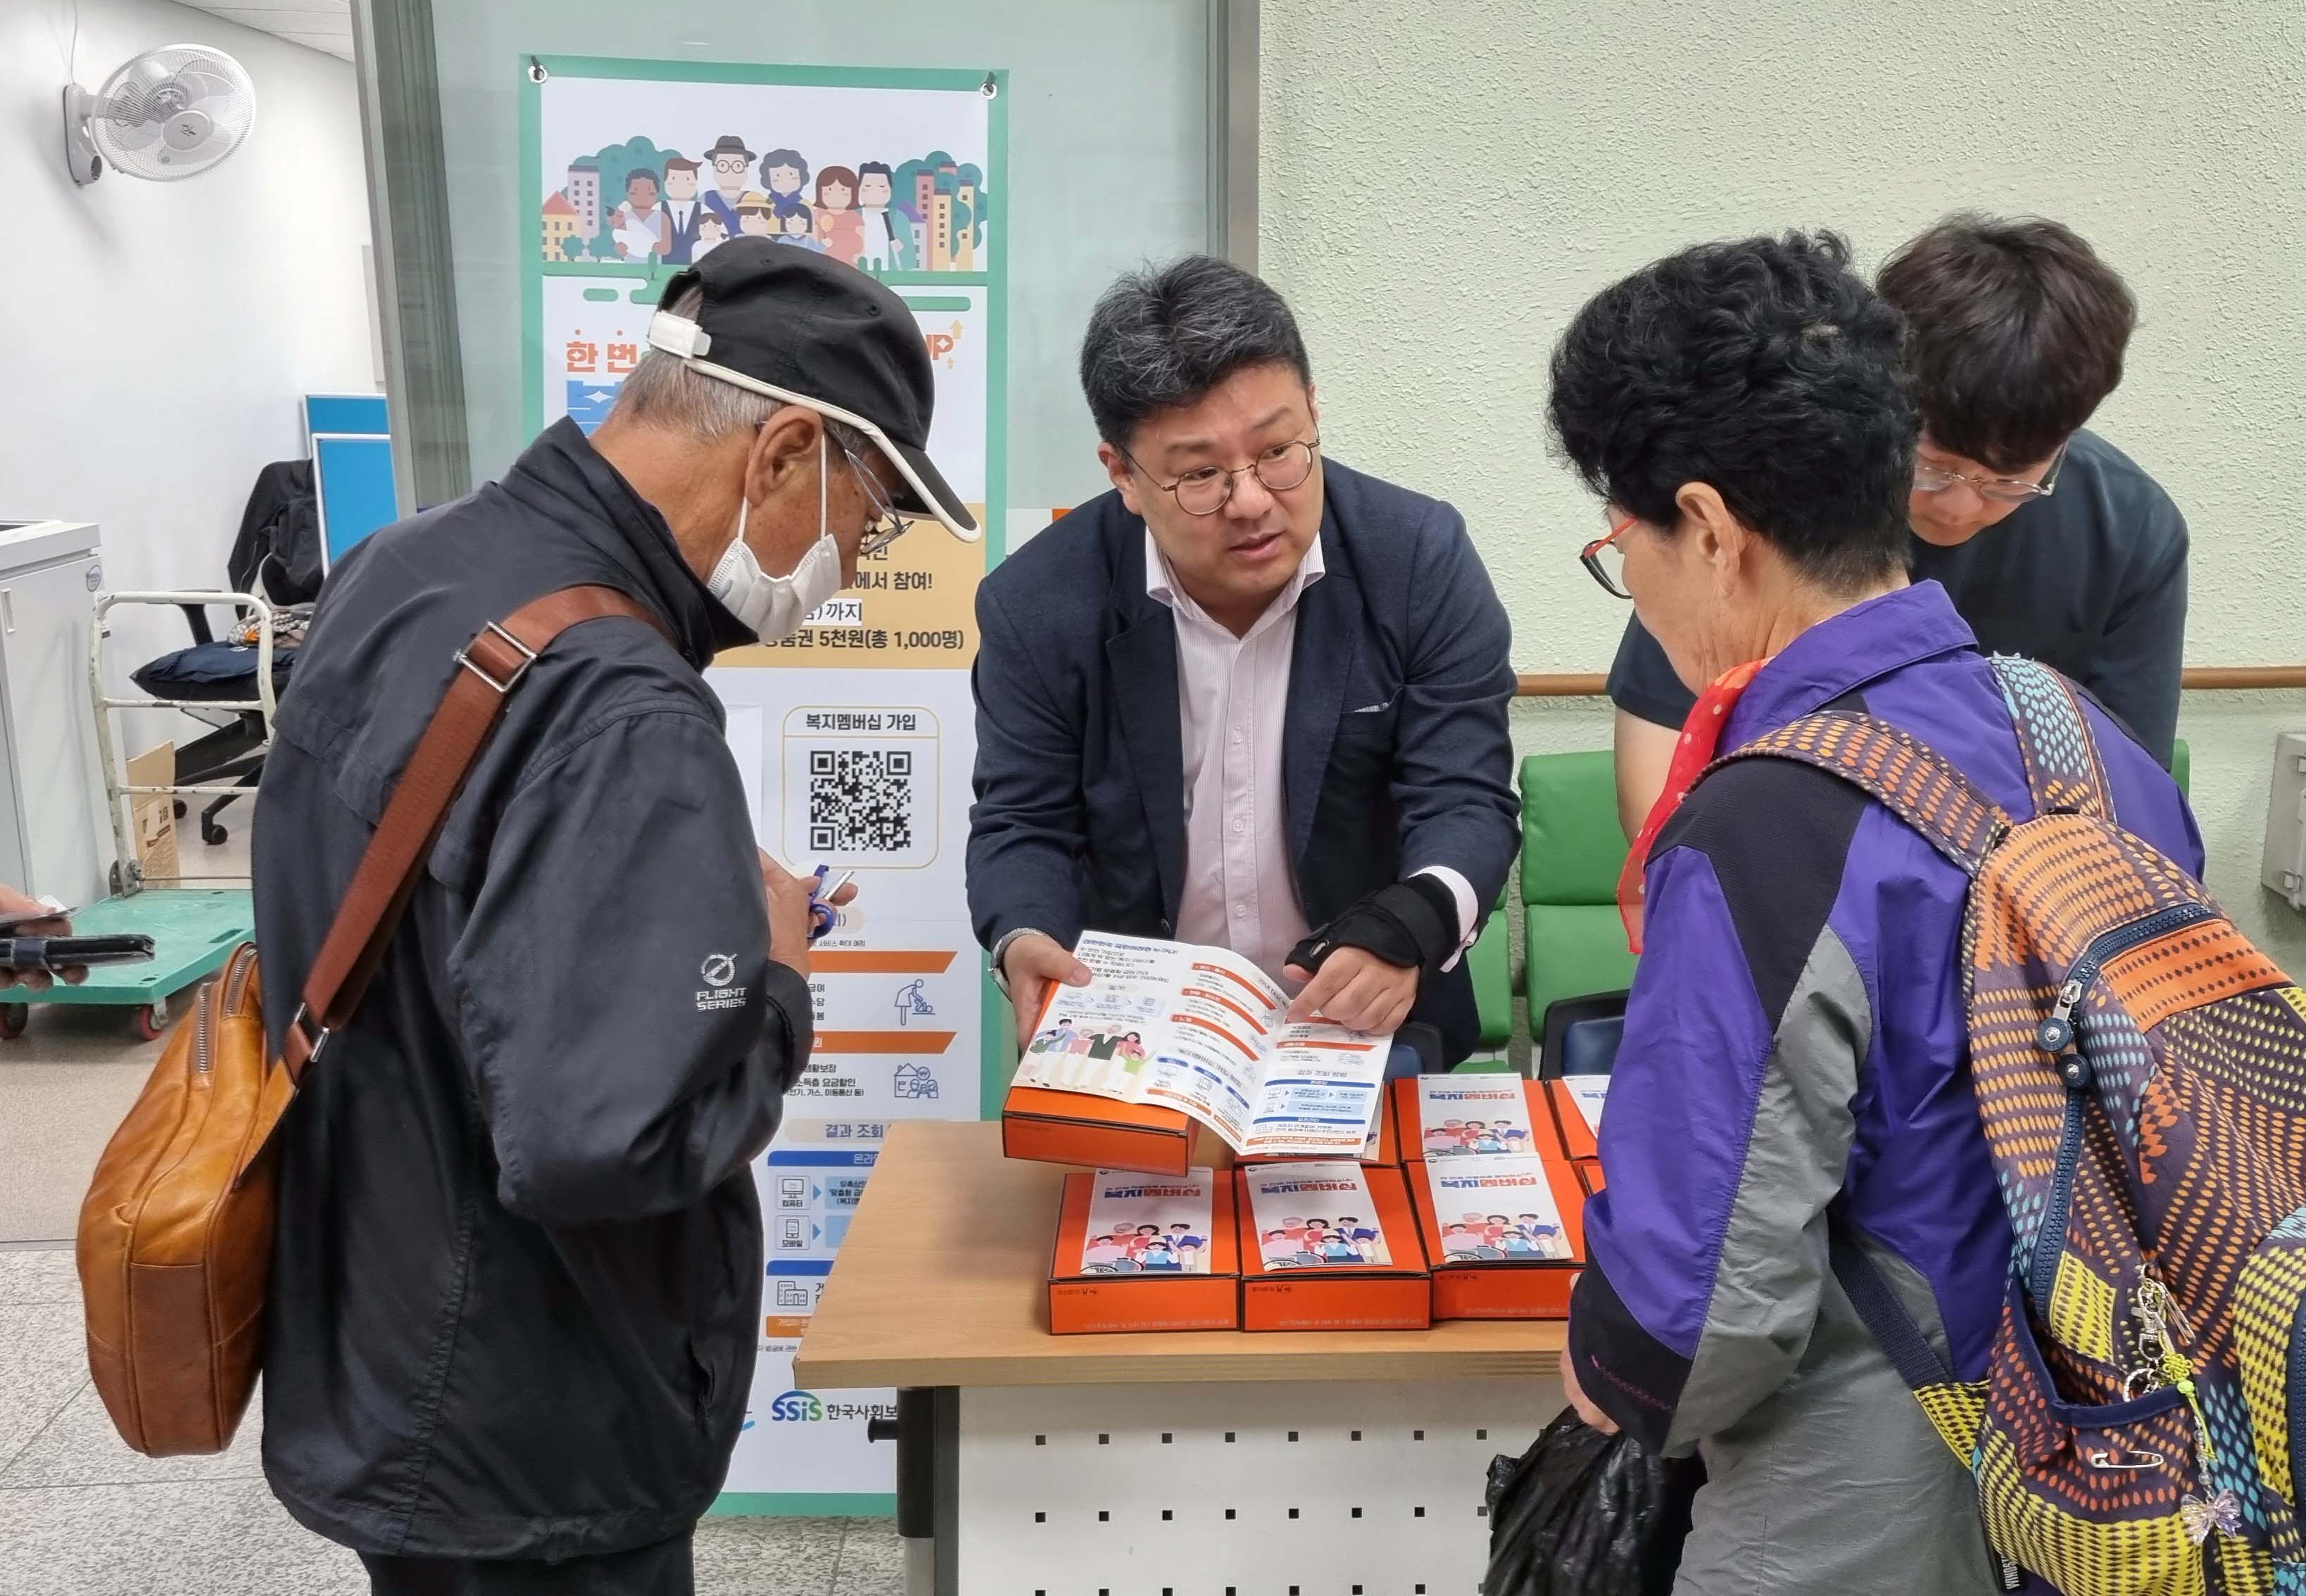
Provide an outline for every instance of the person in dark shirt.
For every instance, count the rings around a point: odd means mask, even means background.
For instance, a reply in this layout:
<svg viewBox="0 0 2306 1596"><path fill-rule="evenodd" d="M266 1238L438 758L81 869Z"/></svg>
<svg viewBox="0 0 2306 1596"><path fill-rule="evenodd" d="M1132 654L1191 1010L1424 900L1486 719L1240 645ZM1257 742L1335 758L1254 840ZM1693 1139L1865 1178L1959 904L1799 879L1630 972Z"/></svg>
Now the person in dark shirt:
<svg viewBox="0 0 2306 1596"><path fill-rule="evenodd" d="M2082 685L2167 769L2173 760L2187 599L2188 532L2182 515L2152 476L2082 424L2120 381L2136 305L2122 280L2078 235L2054 221L1956 215L1912 240L1878 271L1877 291L1906 318L1903 359L1923 425L1909 508L1912 580L1939 582L1986 653L2020 654L2048 663ZM1607 682L1616 713L1616 757L1620 820L1631 838L1649 814L1698 684L1681 680L1653 636L1630 621Z"/></svg>

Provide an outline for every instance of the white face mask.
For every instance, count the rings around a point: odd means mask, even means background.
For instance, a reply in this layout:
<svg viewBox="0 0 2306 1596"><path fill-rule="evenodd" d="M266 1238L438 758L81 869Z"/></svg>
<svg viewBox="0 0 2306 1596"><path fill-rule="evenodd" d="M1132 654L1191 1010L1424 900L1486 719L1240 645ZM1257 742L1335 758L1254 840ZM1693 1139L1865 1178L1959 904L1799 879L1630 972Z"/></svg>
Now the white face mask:
<svg viewBox="0 0 2306 1596"><path fill-rule="evenodd" d="M708 591L764 644L779 642L797 635L811 614L839 592L841 585L841 551L826 524L826 442L820 433L820 535L790 574L776 577L764 573L743 536L750 501L741 499L735 540L716 564L707 584Z"/></svg>

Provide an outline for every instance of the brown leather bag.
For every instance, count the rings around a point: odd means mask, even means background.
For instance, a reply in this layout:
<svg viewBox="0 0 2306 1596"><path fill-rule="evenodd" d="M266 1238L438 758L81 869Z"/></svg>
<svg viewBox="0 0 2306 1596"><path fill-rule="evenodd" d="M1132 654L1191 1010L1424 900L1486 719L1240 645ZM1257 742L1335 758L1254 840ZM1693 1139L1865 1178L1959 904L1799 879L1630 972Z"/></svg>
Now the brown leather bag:
<svg viewBox="0 0 2306 1596"><path fill-rule="evenodd" d="M274 1131L304 1073L359 1006L448 810L510 692L540 653L571 625L619 616L663 627L635 601L603 586L576 586L543 596L475 635L393 793L312 969L278 1060L267 1054L256 948L238 946L219 975L201 988L193 1011L175 1028L141 1097L101 1156L81 1213L77 1240L90 1375L119 1432L132 1448L152 1456L222 1452L231 1440L259 1374L278 1193Z"/></svg>

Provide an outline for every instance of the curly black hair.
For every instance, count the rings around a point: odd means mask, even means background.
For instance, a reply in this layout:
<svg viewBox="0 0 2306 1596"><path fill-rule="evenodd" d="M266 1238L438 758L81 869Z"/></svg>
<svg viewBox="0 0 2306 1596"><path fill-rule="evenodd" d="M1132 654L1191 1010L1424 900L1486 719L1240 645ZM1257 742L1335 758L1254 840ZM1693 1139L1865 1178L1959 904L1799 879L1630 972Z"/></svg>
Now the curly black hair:
<svg viewBox="0 0 2306 1596"><path fill-rule="evenodd" d="M1918 422L1900 368L1900 317L1850 269L1847 243L1831 232L1702 244L1655 262L1601 292L1580 311L1551 356L1550 417L1559 451L1593 491L1644 522L1670 530L1678 519L1675 493L1691 481L1712 484L1735 515L1784 553L1808 578L1838 593L1859 590L1902 568L1908 559L1907 506Z"/></svg>

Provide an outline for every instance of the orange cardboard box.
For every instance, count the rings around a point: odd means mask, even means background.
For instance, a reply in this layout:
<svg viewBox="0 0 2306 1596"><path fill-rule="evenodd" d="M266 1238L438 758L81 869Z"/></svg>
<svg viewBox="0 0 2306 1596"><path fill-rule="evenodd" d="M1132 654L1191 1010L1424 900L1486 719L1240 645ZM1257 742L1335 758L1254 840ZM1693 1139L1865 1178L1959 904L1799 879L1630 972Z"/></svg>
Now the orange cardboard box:
<svg viewBox="0 0 2306 1596"><path fill-rule="evenodd" d="M1574 1164L1556 1152L1542 1156L1480 1155L1413 1163L1406 1171L1431 1272L1434 1319L1564 1319L1585 1257L1582 1215L1586 1192Z"/></svg>
<svg viewBox="0 0 2306 1596"><path fill-rule="evenodd" d="M1606 1075L1569 1079L1551 1079L1542 1081L1559 1142L1572 1158L1582 1159L1598 1158L1598 1145L1595 1130L1600 1112L1584 1083L1600 1082L1606 1090ZM1587 1092L1585 1106L1593 1109L1594 1117L1591 1121L1580 1105L1581 1092Z"/></svg>
<svg viewBox="0 0 2306 1596"><path fill-rule="evenodd" d="M1181 1177L1152 1176L1115 1169L1069 1174L1064 1179L1048 1285L1049 1328L1054 1335L1238 1328L1240 1321L1238 1250L1233 1182L1226 1173L1196 1167Z"/></svg>
<svg viewBox="0 0 2306 1596"><path fill-rule="evenodd" d="M1589 1198L1603 1191L1605 1184L1601 1162L1597 1159L1576 1159L1576 1167L1585 1193Z"/></svg>
<svg viewBox="0 0 2306 1596"><path fill-rule="evenodd" d="M1431 1293L1414 1213L1399 1168L1333 1160L1264 1164L1234 1170L1242 1276L1242 1329L1250 1330L1424 1329L1431 1326Z"/></svg>
<svg viewBox="0 0 2306 1596"><path fill-rule="evenodd" d="M1396 1133L1405 1164L1426 1158L1477 1155L1564 1156L1554 1116L1546 1101L1543 1082L1500 1072L1467 1075L1422 1075L1391 1082Z"/></svg>
<svg viewBox="0 0 2306 1596"><path fill-rule="evenodd" d="M1181 1176L1194 1166L1228 1167L1238 1160L1219 1136L1180 1111L1149 1105L1134 1105L1072 1091L1012 1086L1004 1099L1002 1117L1004 1154L1009 1157L1098 1168Z"/></svg>

